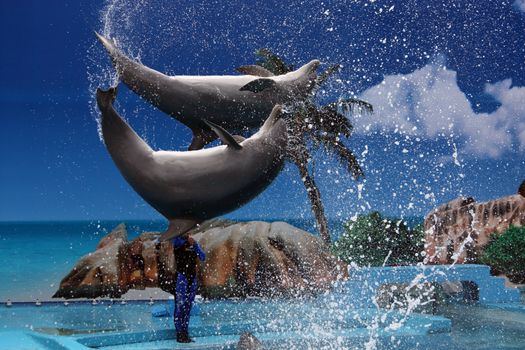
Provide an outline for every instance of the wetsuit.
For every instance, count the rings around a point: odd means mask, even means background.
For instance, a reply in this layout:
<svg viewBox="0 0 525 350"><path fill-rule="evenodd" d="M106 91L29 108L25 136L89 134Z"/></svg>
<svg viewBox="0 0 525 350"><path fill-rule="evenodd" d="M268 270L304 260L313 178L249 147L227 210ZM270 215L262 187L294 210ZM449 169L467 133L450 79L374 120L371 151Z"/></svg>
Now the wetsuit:
<svg viewBox="0 0 525 350"><path fill-rule="evenodd" d="M176 288L174 318L175 326L178 341L190 341L188 334L188 329L190 313L197 289L196 266L198 257L201 261L205 261L205 253L197 242L192 245L184 238L178 237L172 240L176 265Z"/></svg>

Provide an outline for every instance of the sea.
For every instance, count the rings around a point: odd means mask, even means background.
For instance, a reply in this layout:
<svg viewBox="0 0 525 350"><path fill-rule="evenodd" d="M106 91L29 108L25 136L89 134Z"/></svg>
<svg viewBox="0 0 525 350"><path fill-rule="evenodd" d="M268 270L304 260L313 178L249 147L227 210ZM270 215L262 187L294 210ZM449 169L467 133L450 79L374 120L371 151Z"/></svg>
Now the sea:
<svg viewBox="0 0 525 350"><path fill-rule="evenodd" d="M165 230L166 222L162 220L118 221L111 220L101 221L93 220L91 221L57 221L35 222L0 222L0 303L9 300L16 302L29 302L50 300L57 289L62 279L74 266L81 257L94 251L99 241L123 221L127 225L128 239L132 240L143 232L159 232ZM265 219L265 221L285 221L292 225L304 230L316 234L315 224L312 219L285 219L271 220ZM328 224L334 241L343 233L343 220L331 219ZM409 223L417 224L422 218L410 218ZM249 219L244 219L239 221L249 221Z"/></svg>

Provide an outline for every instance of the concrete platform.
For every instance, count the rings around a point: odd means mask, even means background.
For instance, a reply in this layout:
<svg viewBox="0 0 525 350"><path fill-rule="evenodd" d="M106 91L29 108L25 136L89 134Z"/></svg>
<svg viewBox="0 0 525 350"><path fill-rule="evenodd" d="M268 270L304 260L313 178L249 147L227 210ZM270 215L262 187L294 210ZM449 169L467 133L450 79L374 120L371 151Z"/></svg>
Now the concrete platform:
<svg viewBox="0 0 525 350"><path fill-rule="evenodd" d="M375 344L375 349L416 349L423 344L435 344L436 346L450 343L451 320L438 316L415 314L406 315L396 311L375 310L369 308L360 310L348 309L336 304L329 305L333 301L328 295L323 299L309 299L298 301L230 301L202 303L200 316L195 316L191 319L190 332L196 342L189 344L180 344L176 342L171 318L156 319L149 314L149 319L144 316L150 308L140 307L141 314L137 314L137 306L132 305L113 307L107 309L85 305L78 305L78 317L90 310L97 310L93 317L111 317L126 316L125 322L135 321L128 330L107 330L100 329L98 333L91 334L76 333L72 335L57 335L49 334L50 328L39 327L0 332L0 349L88 350L93 349L115 350L122 349L234 349L242 332L252 332L268 347L274 349L324 349L363 349L366 344ZM66 309L75 318L75 306L71 305L65 308L46 309L45 305L38 308L24 306L26 312L43 313L48 319L60 319ZM124 316L127 308L130 314ZM79 327L84 326L83 322L79 322ZM16 307L10 309L16 313Z"/></svg>
<svg viewBox="0 0 525 350"><path fill-rule="evenodd" d="M491 276L489 266L483 265L467 264L457 265L430 265L412 266L378 267L349 269L349 279L340 286L339 291L345 294L353 295L359 307L373 306L373 299L377 294L378 289L383 285L398 283L415 284L423 282L444 282L451 281L472 282L477 286L479 295L478 302L482 304L489 304L512 303L520 302L520 291L516 288L506 288L504 278Z"/></svg>

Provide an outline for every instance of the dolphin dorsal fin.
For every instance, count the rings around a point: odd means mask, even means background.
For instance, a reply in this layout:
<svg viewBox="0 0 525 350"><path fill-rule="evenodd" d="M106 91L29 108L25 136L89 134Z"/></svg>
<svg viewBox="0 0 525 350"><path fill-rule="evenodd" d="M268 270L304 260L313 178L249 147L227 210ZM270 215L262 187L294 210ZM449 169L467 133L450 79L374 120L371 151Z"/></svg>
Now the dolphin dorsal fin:
<svg viewBox="0 0 525 350"><path fill-rule="evenodd" d="M270 77L275 76L274 74L265 68L257 65L244 65L237 68L237 71L242 74L249 75L264 77Z"/></svg>
<svg viewBox="0 0 525 350"><path fill-rule="evenodd" d="M276 82L272 79L264 78L260 78L252 81L246 84L239 89L241 91L250 91L254 93L257 93L267 89L274 88L272 87L276 86Z"/></svg>
<svg viewBox="0 0 525 350"><path fill-rule="evenodd" d="M221 140L221 141L229 147L231 147L237 150L242 149L242 147L235 139L230 133L220 126L209 121L205 120L204 121L210 128Z"/></svg>

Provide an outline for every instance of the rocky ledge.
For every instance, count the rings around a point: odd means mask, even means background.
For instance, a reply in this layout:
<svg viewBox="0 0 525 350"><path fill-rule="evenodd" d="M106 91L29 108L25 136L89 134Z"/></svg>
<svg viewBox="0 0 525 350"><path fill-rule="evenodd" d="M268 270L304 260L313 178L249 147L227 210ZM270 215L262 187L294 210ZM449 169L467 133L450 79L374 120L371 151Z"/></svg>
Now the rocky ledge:
<svg viewBox="0 0 525 350"><path fill-rule="evenodd" d="M486 202L478 203L471 197L460 197L448 203L442 205L429 213L425 218L424 226L426 235L425 244L428 263L433 264L465 263L474 262L489 240L491 235L501 233L513 225L518 226L525 226L525 180L519 188L517 194Z"/></svg>
<svg viewBox="0 0 525 350"><path fill-rule="evenodd" d="M213 220L202 225L192 233L207 255L207 260L198 264L198 276L201 294L206 297L224 297L271 296L315 293L329 289L333 281L346 276L346 266L331 255L328 249L318 237L283 222L270 223L257 221L237 223L223 220ZM143 289L147 287L158 287L169 293L174 293L174 278L175 264L170 241L155 245L154 241L159 233L144 233L132 241L128 241L125 224L121 224L101 240L94 252L82 257L68 275L64 277L58 290L53 297L74 298L119 297L131 289Z"/></svg>

